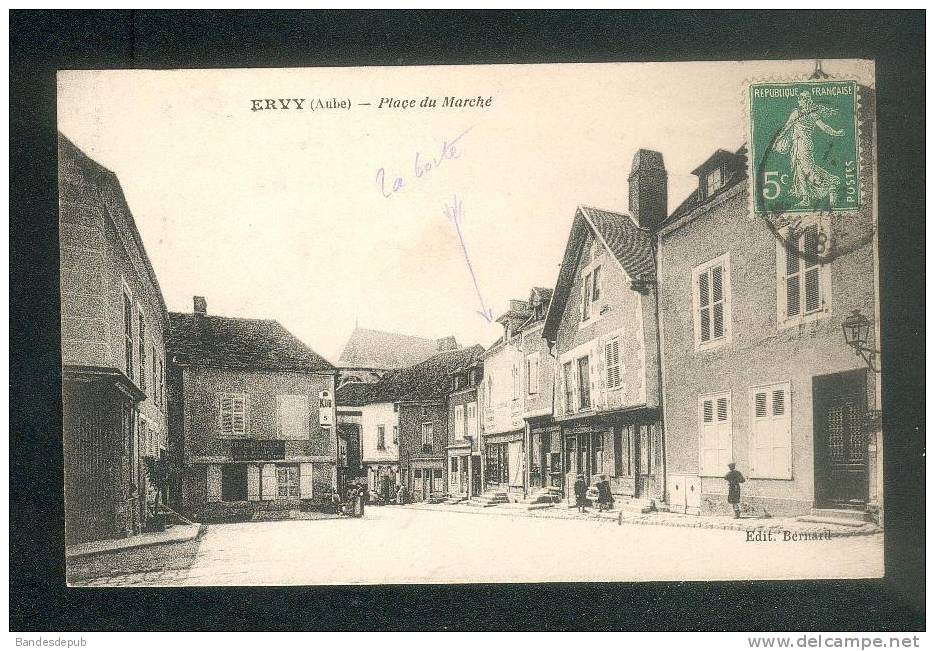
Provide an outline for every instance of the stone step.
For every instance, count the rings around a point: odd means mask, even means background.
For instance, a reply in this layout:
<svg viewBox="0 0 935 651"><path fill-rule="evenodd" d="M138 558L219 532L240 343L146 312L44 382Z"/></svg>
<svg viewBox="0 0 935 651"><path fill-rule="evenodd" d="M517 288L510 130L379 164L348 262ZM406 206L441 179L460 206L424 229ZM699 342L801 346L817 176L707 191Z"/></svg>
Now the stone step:
<svg viewBox="0 0 935 651"><path fill-rule="evenodd" d="M812 508L809 514L810 516L857 520L867 522L871 520L870 515L865 509L823 508Z"/></svg>
<svg viewBox="0 0 935 651"><path fill-rule="evenodd" d="M518 502L510 502L502 503L501 507L505 509L511 509L519 511L527 511L551 508L554 506L554 502L531 502L522 501Z"/></svg>

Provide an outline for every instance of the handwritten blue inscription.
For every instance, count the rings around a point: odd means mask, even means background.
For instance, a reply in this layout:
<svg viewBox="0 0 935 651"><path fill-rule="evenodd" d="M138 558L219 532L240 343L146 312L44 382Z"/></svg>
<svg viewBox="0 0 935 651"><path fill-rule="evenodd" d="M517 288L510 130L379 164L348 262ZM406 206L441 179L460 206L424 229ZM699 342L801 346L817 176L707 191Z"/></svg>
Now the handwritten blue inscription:
<svg viewBox="0 0 935 651"><path fill-rule="evenodd" d="M443 165L445 161L457 159L461 156L461 151L458 147L458 141L474 128L471 126L453 139L444 141L439 155L430 159L424 158L421 153L417 151L414 158L413 175L417 178L424 178L434 170ZM376 174L376 182L383 197L390 198L403 189L408 187L406 177L401 175L394 176L391 182L387 177L385 169L381 167Z"/></svg>
<svg viewBox="0 0 935 651"><path fill-rule="evenodd" d="M450 207L446 202L443 212L446 218L450 219L458 235L460 244L464 255L467 267L471 276L480 305L481 310L477 312L490 324L493 320L493 316L491 310L486 306L464 241L460 225L463 215L463 208L462 203L456 195Z"/></svg>

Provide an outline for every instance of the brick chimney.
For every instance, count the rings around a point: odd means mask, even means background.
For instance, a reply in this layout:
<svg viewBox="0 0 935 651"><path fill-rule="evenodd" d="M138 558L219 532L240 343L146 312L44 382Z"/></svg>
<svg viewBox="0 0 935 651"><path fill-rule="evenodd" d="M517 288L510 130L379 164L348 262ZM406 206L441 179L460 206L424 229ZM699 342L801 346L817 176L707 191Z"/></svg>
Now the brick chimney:
<svg viewBox="0 0 935 651"><path fill-rule="evenodd" d="M437 349L439 352L446 351L457 350L459 347L456 340L455 336L448 336L437 339Z"/></svg>
<svg viewBox="0 0 935 651"><path fill-rule="evenodd" d="M194 314L204 316L206 315L206 298L202 296L193 296L193 308Z"/></svg>
<svg viewBox="0 0 935 651"><path fill-rule="evenodd" d="M663 221L667 216L667 174L661 153L645 149L639 149L634 157L631 172L628 178L629 184L629 206L630 214L642 228L652 229Z"/></svg>

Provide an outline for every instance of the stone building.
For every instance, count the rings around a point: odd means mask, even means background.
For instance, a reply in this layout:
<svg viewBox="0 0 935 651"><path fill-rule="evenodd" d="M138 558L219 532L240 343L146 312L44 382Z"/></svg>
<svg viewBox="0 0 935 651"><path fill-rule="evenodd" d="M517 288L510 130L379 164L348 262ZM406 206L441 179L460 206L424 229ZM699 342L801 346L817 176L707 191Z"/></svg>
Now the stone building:
<svg viewBox="0 0 935 651"><path fill-rule="evenodd" d="M165 335L168 325L167 311L158 282L118 180L114 173L89 158L64 136L58 135L61 268L61 338L62 344L66 539L69 543L126 536L141 531L151 510L147 505L155 490L163 490L159 469L166 447Z"/></svg>
<svg viewBox="0 0 935 651"><path fill-rule="evenodd" d="M371 404L392 404L398 419L399 431L399 478L407 488L412 499L422 501L434 496L441 498L446 491L447 448L450 442L448 400L451 373L457 369L469 367L483 351L482 346L475 346L443 351L418 364L391 372L375 385L368 397Z"/></svg>
<svg viewBox="0 0 935 651"><path fill-rule="evenodd" d="M583 206L577 209L542 332L555 358L555 421L560 424L563 443L564 493L573 500L572 486L580 473L589 484L597 474L606 474L619 504L647 510L663 499L665 490L664 443L660 405L661 394L652 237L650 232L665 219L667 176L661 153L640 149L635 156L629 180L630 215Z"/></svg>
<svg viewBox="0 0 935 651"><path fill-rule="evenodd" d="M173 399L170 405L170 430L173 460L181 470L175 478L179 509L202 521L277 517L327 504L337 485L338 450L334 396L336 369L274 320L233 318L209 315L204 297L194 297L194 313L170 313L171 335L166 347L171 359L169 378Z"/></svg>
<svg viewBox="0 0 935 651"><path fill-rule="evenodd" d="M344 430L345 439L350 440L356 437L361 443L361 462L369 490L386 500L394 499L399 482L399 422L398 409L392 401L382 401L375 396L376 383L351 382L340 386L336 392L339 429Z"/></svg>
<svg viewBox="0 0 935 651"><path fill-rule="evenodd" d="M522 386L524 400L522 416L526 424L526 484L530 493L534 495L546 491L561 491L563 482L561 455L561 428L553 421L554 379L554 365L547 343L542 334L553 290L537 286L531 290L527 303L530 315L519 329L522 338L521 347L524 356Z"/></svg>
<svg viewBox="0 0 935 651"><path fill-rule="evenodd" d="M508 501L520 501L526 498L526 470L523 376L524 357L521 327L532 316L527 301L512 299L508 310L496 319L503 329L503 335L481 356L484 366L484 379L480 393L480 398L483 428L481 446L483 488L485 500Z"/></svg>
<svg viewBox="0 0 935 651"><path fill-rule="evenodd" d="M882 445L879 422L879 376L845 341L841 323L856 310L870 321L868 348L879 348L879 314L877 305L876 210L872 195L873 176L862 179L867 200L858 212L805 215L797 227L751 213L747 177L746 147L734 152L719 150L694 170L699 186L668 218L658 233L660 306L664 357L666 437L671 509L699 513L727 513L725 467L732 459L747 479L742 491L743 510L761 515L805 514L816 508L878 513L881 505ZM863 118L861 150L872 160L873 119Z"/></svg>
<svg viewBox="0 0 935 651"><path fill-rule="evenodd" d="M480 426L480 413L478 407L478 387L483 378L483 365L480 359L474 359L465 366L456 368L449 372L450 382L450 391L448 397L449 443L447 447L448 487L449 501L453 503L478 495L481 489Z"/></svg>

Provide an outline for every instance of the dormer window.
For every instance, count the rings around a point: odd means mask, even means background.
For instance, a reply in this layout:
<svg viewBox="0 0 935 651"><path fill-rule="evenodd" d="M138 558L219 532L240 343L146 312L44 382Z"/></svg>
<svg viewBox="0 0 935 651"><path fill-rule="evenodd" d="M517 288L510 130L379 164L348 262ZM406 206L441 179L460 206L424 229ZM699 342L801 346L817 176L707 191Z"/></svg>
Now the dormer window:
<svg viewBox="0 0 935 651"><path fill-rule="evenodd" d="M710 197L720 189L723 185L724 180L723 175L723 167L716 167L707 173L705 179L706 189L705 196Z"/></svg>

